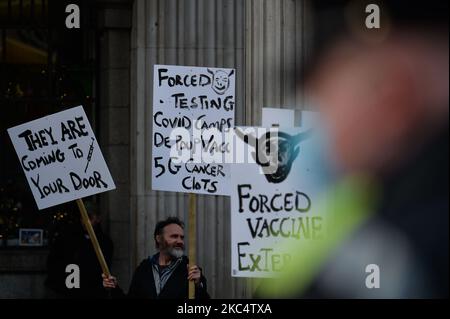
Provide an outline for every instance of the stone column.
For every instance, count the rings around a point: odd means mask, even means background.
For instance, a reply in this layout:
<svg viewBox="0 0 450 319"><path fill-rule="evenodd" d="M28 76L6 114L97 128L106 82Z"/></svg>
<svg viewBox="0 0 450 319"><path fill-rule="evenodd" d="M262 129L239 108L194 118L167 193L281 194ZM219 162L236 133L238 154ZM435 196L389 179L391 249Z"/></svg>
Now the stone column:
<svg viewBox="0 0 450 319"><path fill-rule="evenodd" d="M98 51L100 64L99 81L100 102L99 114L100 140L103 153L116 185L116 190L100 195L100 208L104 216L104 225L112 240L114 245L113 263L111 272L119 278L120 285L126 290L131 279L132 268L131 261L132 242L131 238L132 228L130 222L130 137L129 133L130 127L130 51L131 11L132 1L122 0L114 1L98 1L98 22L99 36Z"/></svg>

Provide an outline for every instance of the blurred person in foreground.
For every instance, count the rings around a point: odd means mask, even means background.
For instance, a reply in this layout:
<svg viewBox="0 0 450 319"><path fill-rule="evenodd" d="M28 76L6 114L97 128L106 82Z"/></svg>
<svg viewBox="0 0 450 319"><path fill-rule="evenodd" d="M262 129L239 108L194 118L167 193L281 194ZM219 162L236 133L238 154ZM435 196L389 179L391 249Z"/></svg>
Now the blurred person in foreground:
<svg viewBox="0 0 450 319"><path fill-rule="evenodd" d="M326 243L292 245L291 252L297 252L297 263L285 271L273 287L266 287L262 296L317 298L448 298L448 254L449 250L448 185L449 58L448 51L448 1L404 2L394 0L379 4L383 18L380 30L365 30L365 6L373 1L343 1L334 1L327 9L330 14L336 8L342 9L350 19L341 23L350 25L334 42L327 36L328 48L322 50L319 61L308 77L306 91L310 100L321 113L324 142L321 156L332 170L335 189L329 188L336 195L331 201L332 216L329 220L331 235ZM379 278L367 281L374 264L379 270ZM322 25L331 20L318 19ZM327 8L327 0L319 4ZM352 15L356 8L360 14Z"/></svg>

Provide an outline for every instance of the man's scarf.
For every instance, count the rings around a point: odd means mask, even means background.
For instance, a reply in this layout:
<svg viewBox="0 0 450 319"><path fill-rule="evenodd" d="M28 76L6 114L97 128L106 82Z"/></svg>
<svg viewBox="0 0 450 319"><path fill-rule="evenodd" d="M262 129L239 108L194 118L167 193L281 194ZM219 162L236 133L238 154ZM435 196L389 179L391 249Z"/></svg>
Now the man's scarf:
<svg viewBox="0 0 450 319"><path fill-rule="evenodd" d="M158 253L150 257L155 285L157 295L159 295L162 290L170 277L176 268L180 263L182 261L182 257L175 259L177 260L172 260L168 266L161 269L159 266L159 253Z"/></svg>

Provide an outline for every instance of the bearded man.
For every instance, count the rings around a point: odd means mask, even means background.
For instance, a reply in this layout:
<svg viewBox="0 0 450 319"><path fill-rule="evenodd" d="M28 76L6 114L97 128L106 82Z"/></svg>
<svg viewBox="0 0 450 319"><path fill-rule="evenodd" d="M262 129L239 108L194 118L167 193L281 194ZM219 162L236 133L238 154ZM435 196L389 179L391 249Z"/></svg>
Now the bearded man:
<svg viewBox="0 0 450 319"><path fill-rule="evenodd" d="M202 274L201 268L196 265L189 265L188 259L184 254L184 223L175 217L170 217L165 220L160 221L156 224L154 235L155 244L158 252L142 261L135 271L132 279L127 297L134 298L167 299L188 299L188 291L189 281L195 282L195 295L196 299L209 299L206 284L206 279ZM115 297L125 296L123 292L118 285L116 277L103 275L103 286L108 289L112 289L112 296Z"/></svg>

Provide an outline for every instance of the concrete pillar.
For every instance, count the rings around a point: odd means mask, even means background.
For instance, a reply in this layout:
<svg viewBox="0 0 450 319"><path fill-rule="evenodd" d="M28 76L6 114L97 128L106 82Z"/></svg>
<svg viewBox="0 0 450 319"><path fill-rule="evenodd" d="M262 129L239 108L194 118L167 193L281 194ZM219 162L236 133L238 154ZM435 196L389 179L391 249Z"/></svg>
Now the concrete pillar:
<svg viewBox="0 0 450 319"><path fill-rule="evenodd" d="M154 252L153 230L156 222L169 216L177 216L184 219L188 206L187 194L151 191L151 179L153 64L170 64L219 67L232 67L237 69L235 124L240 125L260 125L262 106L293 107L300 104L295 85L301 71L301 65L304 49L303 22L304 11L303 1L281 0L135 0L133 6L133 23L131 41L131 92L130 127L130 161L131 227L135 229L132 241L135 265ZM198 262L203 268L209 282L209 290L213 298L247 298L252 296L254 288L246 279L231 277L230 216L230 199L222 196L198 196L197 244Z"/></svg>
<svg viewBox="0 0 450 319"><path fill-rule="evenodd" d="M121 285L126 290L131 279L132 266L130 262L131 258L131 234L133 230L130 223L130 137L129 133L130 123L130 47L131 25L131 1L120 1L99 1L98 20L99 37L98 50L100 64L99 81L100 102L99 114L100 140L103 153L116 185L116 190L102 194L100 198L100 208L104 215L104 225L114 243L113 263L111 272L118 277Z"/></svg>

